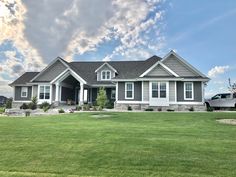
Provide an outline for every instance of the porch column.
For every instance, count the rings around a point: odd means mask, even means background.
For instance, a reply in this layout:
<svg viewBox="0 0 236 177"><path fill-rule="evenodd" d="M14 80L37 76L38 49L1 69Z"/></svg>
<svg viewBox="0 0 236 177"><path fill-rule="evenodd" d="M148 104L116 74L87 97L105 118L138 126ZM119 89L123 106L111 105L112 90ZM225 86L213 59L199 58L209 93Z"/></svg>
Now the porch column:
<svg viewBox="0 0 236 177"><path fill-rule="evenodd" d="M59 104L59 83L57 83L55 84L56 88L55 99L55 106L58 106Z"/></svg>
<svg viewBox="0 0 236 177"><path fill-rule="evenodd" d="M84 86L81 82L80 85L80 96L79 105L83 105L84 100L83 96L84 98Z"/></svg>

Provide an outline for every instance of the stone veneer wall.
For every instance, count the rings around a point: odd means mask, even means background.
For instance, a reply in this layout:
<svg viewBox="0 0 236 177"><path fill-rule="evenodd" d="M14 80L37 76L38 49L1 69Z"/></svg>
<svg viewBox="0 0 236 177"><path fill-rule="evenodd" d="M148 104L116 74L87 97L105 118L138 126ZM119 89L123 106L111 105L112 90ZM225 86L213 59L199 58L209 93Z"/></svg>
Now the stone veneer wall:
<svg viewBox="0 0 236 177"><path fill-rule="evenodd" d="M118 103L114 103L115 109L118 110L127 110L128 106L131 106L133 110L145 110L147 108L153 108L154 111L158 111L158 108L161 108L163 112L164 111L167 111L167 109L171 109L175 111L189 111L189 110L192 106L194 109L194 111L205 111L206 109L205 105L189 105L175 104L171 104L168 106L149 106L149 104L130 104Z"/></svg>

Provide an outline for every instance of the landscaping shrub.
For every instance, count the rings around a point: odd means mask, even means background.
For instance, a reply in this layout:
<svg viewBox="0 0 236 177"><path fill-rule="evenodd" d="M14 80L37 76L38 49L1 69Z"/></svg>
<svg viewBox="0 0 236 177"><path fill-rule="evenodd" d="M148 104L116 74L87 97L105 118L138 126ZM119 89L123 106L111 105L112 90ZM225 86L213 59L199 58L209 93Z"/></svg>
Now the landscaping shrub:
<svg viewBox="0 0 236 177"><path fill-rule="evenodd" d="M145 111L153 111L153 108L146 108Z"/></svg>
<svg viewBox="0 0 236 177"><path fill-rule="evenodd" d="M40 106L39 104L40 109L43 109L44 107L48 107L48 110L50 108L50 104L49 103L45 101L46 102L43 102Z"/></svg>
<svg viewBox="0 0 236 177"><path fill-rule="evenodd" d="M77 111L81 111L82 107L81 106L77 106L76 109Z"/></svg>
<svg viewBox="0 0 236 177"><path fill-rule="evenodd" d="M64 113L66 112L62 109L58 110L59 113Z"/></svg>
<svg viewBox="0 0 236 177"><path fill-rule="evenodd" d="M113 109L114 107L114 103L110 102L108 102L106 106L107 109Z"/></svg>
<svg viewBox="0 0 236 177"><path fill-rule="evenodd" d="M6 109L11 109L12 107L12 98L8 99L7 98L6 105Z"/></svg>
<svg viewBox="0 0 236 177"><path fill-rule="evenodd" d="M101 87L99 90L99 92L97 96L96 101L98 105L99 106L103 109L107 103L108 101L105 89L103 88L105 87Z"/></svg>
<svg viewBox="0 0 236 177"><path fill-rule="evenodd" d="M92 109L93 111L97 111L98 109L98 107L97 106L93 106Z"/></svg>
<svg viewBox="0 0 236 177"><path fill-rule="evenodd" d="M20 106L20 109L29 109L29 108L28 104L24 103Z"/></svg>
<svg viewBox="0 0 236 177"><path fill-rule="evenodd" d="M28 106L29 108L30 109L34 110L37 109L37 97L36 96L32 98L31 103L30 102Z"/></svg>
<svg viewBox="0 0 236 177"><path fill-rule="evenodd" d="M192 105L189 109L189 111L193 112L194 111L194 107Z"/></svg>
<svg viewBox="0 0 236 177"><path fill-rule="evenodd" d="M158 111L161 112L162 110L161 106L160 108L159 106Z"/></svg>
<svg viewBox="0 0 236 177"><path fill-rule="evenodd" d="M132 107L129 105L127 108L128 111L132 111Z"/></svg>
<svg viewBox="0 0 236 177"><path fill-rule="evenodd" d="M207 107L206 111L207 109L207 112L213 112L215 110L211 107Z"/></svg>
<svg viewBox="0 0 236 177"><path fill-rule="evenodd" d="M176 110L171 109L167 109L168 112L174 112Z"/></svg>
<svg viewBox="0 0 236 177"><path fill-rule="evenodd" d="M5 112L5 108L4 107L0 107L0 114L4 113Z"/></svg>
<svg viewBox="0 0 236 177"><path fill-rule="evenodd" d="M30 115L30 111L25 111L25 117L31 116Z"/></svg>
<svg viewBox="0 0 236 177"><path fill-rule="evenodd" d="M50 106L45 106L42 108L44 112L47 112L50 108Z"/></svg>
<svg viewBox="0 0 236 177"><path fill-rule="evenodd" d="M83 107L84 112L85 111L89 111L90 109L90 105L88 104L84 104Z"/></svg>

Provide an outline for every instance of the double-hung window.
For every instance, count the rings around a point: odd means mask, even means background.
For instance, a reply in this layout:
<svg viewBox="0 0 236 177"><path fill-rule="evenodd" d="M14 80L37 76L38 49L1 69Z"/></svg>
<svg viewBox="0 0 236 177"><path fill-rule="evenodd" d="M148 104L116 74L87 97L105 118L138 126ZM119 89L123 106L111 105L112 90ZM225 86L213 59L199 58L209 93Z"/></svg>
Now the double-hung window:
<svg viewBox="0 0 236 177"><path fill-rule="evenodd" d="M166 98L167 94L166 91L166 82L152 82L151 92L152 94L152 98Z"/></svg>
<svg viewBox="0 0 236 177"><path fill-rule="evenodd" d="M21 90L21 97L27 97L28 95L28 87L22 87Z"/></svg>
<svg viewBox="0 0 236 177"><path fill-rule="evenodd" d="M134 99L134 83L132 82L129 82L125 83L125 99Z"/></svg>
<svg viewBox="0 0 236 177"><path fill-rule="evenodd" d="M103 70L101 73L101 80L110 80L111 78L111 71L107 70Z"/></svg>
<svg viewBox="0 0 236 177"><path fill-rule="evenodd" d="M39 99L45 100L49 100L50 98L50 86L40 86L39 93Z"/></svg>
<svg viewBox="0 0 236 177"><path fill-rule="evenodd" d="M194 99L193 94L193 82L185 82L184 85L184 99L187 100L193 100Z"/></svg>

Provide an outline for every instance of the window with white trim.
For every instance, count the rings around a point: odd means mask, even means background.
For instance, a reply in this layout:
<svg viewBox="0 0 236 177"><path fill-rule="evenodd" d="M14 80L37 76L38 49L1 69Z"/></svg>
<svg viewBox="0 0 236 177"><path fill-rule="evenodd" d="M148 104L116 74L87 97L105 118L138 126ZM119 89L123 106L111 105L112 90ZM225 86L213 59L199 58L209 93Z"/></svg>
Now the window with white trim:
<svg viewBox="0 0 236 177"><path fill-rule="evenodd" d="M116 97L116 91L117 90L113 89L111 91L111 99L115 99Z"/></svg>
<svg viewBox="0 0 236 177"><path fill-rule="evenodd" d="M110 80L111 78L111 71L109 70L103 70L101 73L101 80Z"/></svg>
<svg viewBox="0 0 236 177"><path fill-rule="evenodd" d="M126 82L125 85L125 99L133 99L134 97L134 83L132 82Z"/></svg>
<svg viewBox="0 0 236 177"><path fill-rule="evenodd" d="M184 85L184 99L187 100L193 100L193 93L194 95L193 90L193 82L185 82Z"/></svg>
<svg viewBox="0 0 236 177"><path fill-rule="evenodd" d="M50 98L50 86L40 86L39 89L39 99L44 100L49 100Z"/></svg>
<svg viewBox="0 0 236 177"><path fill-rule="evenodd" d="M158 88L158 82L152 82L152 98L158 98L158 91L159 93Z"/></svg>
<svg viewBox="0 0 236 177"><path fill-rule="evenodd" d="M166 87L166 82L152 82L151 92L152 94L152 98L166 98L167 96L166 89L167 85Z"/></svg>
<svg viewBox="0 0 236 177"><path fill-rule="evenodd" d="M21 90L21 97L27 97L28 95L28 87L22 87Z"/></svg>

